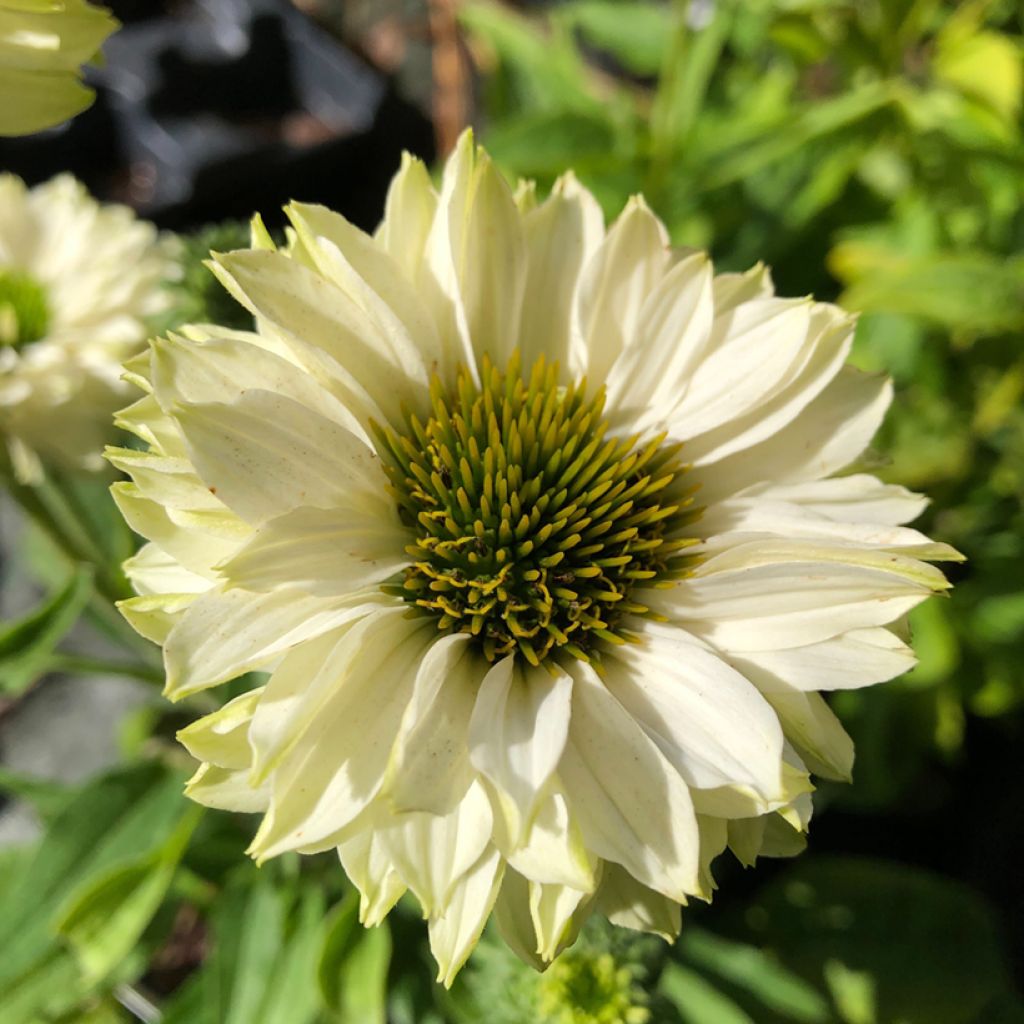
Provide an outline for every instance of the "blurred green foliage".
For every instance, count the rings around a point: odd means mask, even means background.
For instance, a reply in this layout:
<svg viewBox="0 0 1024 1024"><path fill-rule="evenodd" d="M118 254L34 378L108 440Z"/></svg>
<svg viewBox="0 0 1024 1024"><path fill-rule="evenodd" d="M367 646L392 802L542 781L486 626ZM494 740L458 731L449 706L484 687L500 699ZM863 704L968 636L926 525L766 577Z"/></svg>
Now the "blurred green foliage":
<svg viewBox="0 0 1024 1024"><path fill-rule="evenodd" d="M739 270L763 259L783 294L814 294L862 313L853 357L862 368L889 372L897 385L896 399L871 460L878 475L927 492L934 499L922 528L967 554L951 604L930 603L912 618L922 663L910 676L880 691L843 693L836 705L862 751L857 786L834 797L869 808L888 805L908 791L927 759L958 753L966 714L1000 717L1024 705L1024 346L1024 137L1021 130L1024 17L1017 3L994 0L692 0L672 3L566 0L531 15L480 0L460 11L482 79L482 140L510 175L534 178L543 189L570 165L613 217L632 193L642 192L665 221L675 244L710 248L720 269Z"/></svg>

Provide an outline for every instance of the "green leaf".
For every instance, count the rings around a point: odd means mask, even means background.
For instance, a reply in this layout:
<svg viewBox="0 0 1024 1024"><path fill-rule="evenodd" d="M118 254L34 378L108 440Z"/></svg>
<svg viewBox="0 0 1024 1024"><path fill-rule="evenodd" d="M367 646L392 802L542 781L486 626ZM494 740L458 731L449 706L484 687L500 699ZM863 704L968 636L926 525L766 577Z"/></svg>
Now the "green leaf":
<svg viewBox="0 0 1024 1024"><path fill-rule="evenodd" d="M190 806L175 829L160 849L133 862L110 869L79 888L65 906L56 929L70 944L81 966L85 983L92 985L107 977L129 954L163 901L186 845L202 814L201 808Z"/></svg>
<svg viewBox="0 0 1024 1024"><path fill-rule="evenodd" d="M42 818L49 820L64 810L77 793L77 787L12 771L0 765L0 792L27 801Z"/></svg>
<svg viewBox="0 0 1024 1024"><path fill-rule="evenodd" d="M858 311L909 314L952 329L981 333L998 333L1024 329L1024 260L998 258L985 253L941 253L913 256L878 246L851 241L837 245L829 255L830 268L849 284L840 301L848 308Z"/></svg>
<svg viewBox="0 0 1024 1024"><path fill-rule="evenodd" d="M487 140L489 152L498 163L513 170L517 175L551 181L571 165L584 174L589 163L607 160L608 153L617 145L613 127L606 118L583 114L543 111L507 119L489 133Z"/></svg>
<svg viewBox="0 0 1024 1024"><path fill-rule="evenodd" d="M22 992L23 1004L30 1007L31 992L47 1006L53 997L45 983L37 982L40 974L52 969L65 970L64 960L71 964L80 983L78 962L64 950L55 928L56 921L68 913L99 881L118 869L134 865L161 850L175 832L188 806L181 795L182 779L158 764L143 764L102 777L86 786L52 823L31 858L22 863L0 896L0 991L16 989Z"/></svg>
<svg viewBox="0 0 1024 1024"><path fill-rule="evenodd" d="M221 990L227 997L222 1020L227 1024L245 1024L260 1019L259 1010L266 995L282 944L286 909L286 896L268 880L262 876L251 889L237 935L233 937L234 955L226 954L220 962Z"/></svg>
<svg viewBox="0 0 1024 1024"><path fill-rule="evenodd" d="M391 954L391 939L386 922L372 929L363 929L358 922L359 894L353 891L332 911L318 966L318 976L322 997L340 1024L386 1024L386 980Z"/></svg>
<svg viewBox="0 0 1024 1024"><path fill-rule="evenodd" d="M700 182L702 190L707 191L743 180L785 159L815 140L826 138L868 117L892 102L894 98L892 87L886 82L869 82L849 92L815 103L788 115L783 122L761 128L756 136L717 152L712 151L707 154L707 166L702 172Z"/></svg>
<svg viewBox="0 0 1024 1024"><path fill-rule="evenodd" d="M62 1014L74 1008L87 993L82 985L78 966L71 954L51 945L48 950L27 969L17 973L7 972L2 987L4 1024L40 1024L41 1020Z"/></svg>
<svg viewBox="0 0 1024 1024"><path fill-rule="evenodd" d="M758 1024L742 1008L721 992L697 972L678 964L669 964L660 978L659 990L675 1007L686 1024Z"/></svg>
<svg viewBox="0 0 1024 1024"><path fill-rule="evenodd" d="M757 948L729 941L698 928L692 927L684 930L679 942L679 952L687 962L704 972L713 974L754 997L759 1005L783 1015L789 1020L811 1024L830 1021L828 1002L815 988Z"/></svg>
<svg viewBox="0 0 1024 1024"><path fill-rule="evenodd" d="M202 966L164 1007L164 1024L314 1024L322 1008L315 975L325 928L323 896L314 881L295 898L291 884L282 885L251 865L242 865L232 873L232 880L213 903L209 924L214 950Z"/></svg>
<svg viewBox="0 0 1024 1024"><path fill-rule="evenodd" d="M317 956L322 944L325 927L324 901L320 889L310 887L303 892L296 910L294 925L278 963L259 1019L262 1024L304 1024L315 1019L320 1005L317 983Z"/></svg>
<svg viewBox="0 0 1024 1024"><path fill-rule="evenodd" d="M91 570L82 566L63 586L22 619L0 626L0 693L13 696L21 693L46 671L48 661L57 645L74 624L88 601L91 591Z"/></svg>
<svg viewBox="0 0 1024 1024"><path fill-rule="evenodd" d="M915 867L861 859L823 858L800 862L763 890L744 915L750 941L764 947L784 966L817 987L827 983L843 1004L850 1024L859 1014L867 1019L870 993L879 1024L968 1024L984 1006L1007 988L1003 962L991 909L969 888Z"/></svg>
<svg viewBox="0 0 1024 1024"><path fill-rule="evenodd" d="M565 24L579 30L587 42L615 57L624 68L639 75L655 75L661 67L671 35L671 24L669 10L664 4L640 0L626 4L613 0L574 0L556 9L555 16Z"/></svg>
<svg viewBox="0 0 1024 1024"><path fill-rule="evenodd" d="M496 4L476 2L459 5L458 19L472 36L486 43L514 77L521 94L522 104L526 109L567 110L601 112L603 103L590 93L589 73L567 33L558 26L549 26L549 30L542 29L534 22Z"/></svg>
<svg viewBox="0 0 1024 1024"><path fill-rule="evenodd" d="M655 154L663 159L683 150L698 121L713 74L718 64L732 19L724 5L717 5L712 22L695 32L677 15L664 65L652 102L650 125L652 148Z"/></svg>

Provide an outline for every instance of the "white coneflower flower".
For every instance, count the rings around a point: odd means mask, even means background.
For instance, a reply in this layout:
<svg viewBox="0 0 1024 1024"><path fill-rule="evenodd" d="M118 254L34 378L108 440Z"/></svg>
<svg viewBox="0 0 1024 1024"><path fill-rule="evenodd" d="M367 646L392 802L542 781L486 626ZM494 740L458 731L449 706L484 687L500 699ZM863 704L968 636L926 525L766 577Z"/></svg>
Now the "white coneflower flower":
<svg viewBox="0 0 1024 1024"><path fill-rule="evenodd" d="M257 222L254 249L215 256L214 272L257 320L259 334L198 327L157 342L129 373L148 392L120 421L149 443L149 452L113 451L110 459L135 477L114 491L128 522L152 542L127 566L140 594L123 608L139 631L164 645L168 695L176 699L260 668L270 680L184 730L180 739L203 764L188 789L203 804L264 813L251 852L257 857L334 848L363 896L363 922L377 923L407 888L421 901L442 981L452 980L493 909L510 946L538 964L556 955L590 912L671 937L686 899L711 895L710 861L729 844L743 860L796 848L810 813L810 774L848 776L852 745L817 691L868 685L898 675L914 662L897 625L914 605L948 585L924 560L956 555L901 524L919 513L923 500L863 473L835 477L866 448L891 398L888 382L844 368L853 319L831 305L774 297L766 270L715 276L706 254L671 250L662 223L636 198L606 232L594 198L569 175L539 205L527 186L514 193L467 133L447 165L439 196L421 164L408 158L391 186L384 221L372 238L325 208L292 203L293 245L276 252Z"/></svg>
<svg viewBox="0 0 1024 1024"><path fill-rule="evenodd" d="M137 219L128 207L98 204L77 181L65 174L30 190L18 177L0 174L0 440L6 444L20 476L31 479L40 476L40 461L93 469L102 466L101 448L110 435L110 417L126 396L119 365L142 344L146 336L145 318L165 308L169 295L162 285L172 266L151 224Z"/></svg>
<svg viewBox="0 0 1024 1024"><path fill-rule="evenodd" d="M0 135L23 135L54 126L78 114L92 103L95 93L81 82L81 66L96 57L103 42L119 25L106 9L78 0L0 0L0 125Z"/></svg>

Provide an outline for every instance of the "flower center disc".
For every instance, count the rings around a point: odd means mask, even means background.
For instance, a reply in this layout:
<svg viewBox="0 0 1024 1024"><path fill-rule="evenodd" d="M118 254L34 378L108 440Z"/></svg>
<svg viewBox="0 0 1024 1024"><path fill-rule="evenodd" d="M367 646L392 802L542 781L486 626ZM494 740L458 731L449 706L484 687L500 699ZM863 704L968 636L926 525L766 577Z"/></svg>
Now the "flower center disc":
<svg viewBox="0 0 1024 1024"><path fill-rule="evenodd" d="M8 345L15 348L36 341L45 336L49 322L49 312L46 294L42 286L29 275L18 270L0 270L0 345Z"/></svg>
<svg viewBox="0 0 1024 1024"><path fill-rule="evenodd" d="M403 434L374 425L380 455L403 521L416 538L406 549L412 561L398 590L406 600L436 617L441 632L467 632L479 638L482 651L491 662L517 651L535 666L557 650L590 661L598 653L597 641L624 643L626 616L648 614L647 607L630 598L635 585L652 586L685 574L690 561L683 551L696 541L678 535L681 527L696 517L690 490L678 485L686 469L679 457L680 444L664 444L664 438L607 437L603 391L588 400L584 382L563 387L558 384L558 368L541 358L524 378L516 355L504 373L484 358L480 386L462 370L451 393L435 377L431 389L433 413L424 423L408 412Z"/></svg>

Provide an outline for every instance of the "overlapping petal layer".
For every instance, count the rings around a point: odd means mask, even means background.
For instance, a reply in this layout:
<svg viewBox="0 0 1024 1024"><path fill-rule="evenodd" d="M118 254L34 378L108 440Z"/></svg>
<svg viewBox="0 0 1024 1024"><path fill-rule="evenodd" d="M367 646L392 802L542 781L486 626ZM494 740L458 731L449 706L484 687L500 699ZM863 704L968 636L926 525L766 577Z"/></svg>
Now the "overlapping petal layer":
<svg viewBox="0 0 1024 1024"><path fill-rule="evenodd" d="M716 276L706 255L672 251L663 226L639 198L606 231L595 200L569 175L538 205L527 188L515 194L467 134L449 161L438 193L420 163L406 159L390 190L384 222L371 238L328 210L294 203L287 211L295 230L287 250L274 249L259 229L253 250L214 256L214 272L257 319L252 335L206 327L158 342L130 371L147 394L120 417L150 448L109 454L134 480L115 491L127 518L150 542L127 567L139 593L123 610L140 631L164 644L169 696L174 699L259 668L268 682L183 731L181 740L203 764L189 790L201 802L264 813L251 850L256 857L334 848L363 897L362 920L376 924L407 888L421 901L442 981L451 981L491 913L513 950L540 966L566 946L590 913L671 938L689 897L711 898L713 859L728 846L742 862L797 851L810 817L811 774L848 777L853 747L818 691L869 685L896 676L914 662L900 630L906 612L948 584L927 561L957 556L904 524L920 511L921 499L862 473L837 477L867 446L891 397L887 382L843 368L854 326L849 316L826 304L775 298L767 270ZM533 405L539 448L565 386L586 377L588 394L606 394L595 454L608 435L666 447L679 442L697 493L642 514L664 524L639 546L676 545L686 571L637 569L624 589L595 592L617 610L614 630L593 625L585 645L570 644L554 620L549 656L489 655L478 631L498 606L526 636L523 608L502 592L508 569L465 605L489 610L465 617L423 609L403 572L429 548L462 565L464 541L441 541L457 513L506 501L520 533L508 528L508 551L528 557L527 533L562 496L486 497L496 450L530 463L522 441L491 432L486 453L471 439L462 460L414 467L401 453L427 450L426 422L456 432L442 399L472 418L472 390L517 354L526 370L542 357L557 361L556 390ZM450 493L452 506L412 517L377 447L391 437L424 509ZM612 474L587 490L594 512L564 545L569 548L611 507ZM415 585L440 595L468 580L421 560ZM576 594L556 555L525 577L558 593ZM638 545L631 500L600 530ZM630 560L596 544L605 562L573 570L589 579ZM483 521L463 539L477 559L491 557ZM638 496L658 488L651 477L622 479ZM692 499L703 511L674 514ZM591 429L583 411L571 429Z"/></svg>

